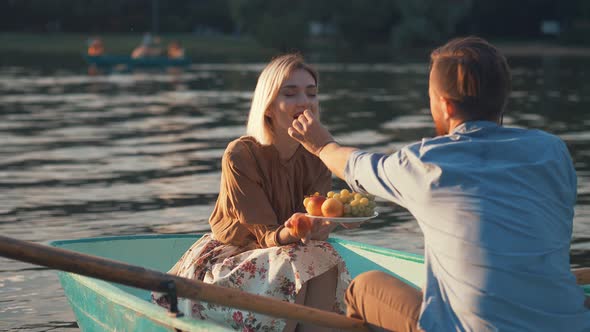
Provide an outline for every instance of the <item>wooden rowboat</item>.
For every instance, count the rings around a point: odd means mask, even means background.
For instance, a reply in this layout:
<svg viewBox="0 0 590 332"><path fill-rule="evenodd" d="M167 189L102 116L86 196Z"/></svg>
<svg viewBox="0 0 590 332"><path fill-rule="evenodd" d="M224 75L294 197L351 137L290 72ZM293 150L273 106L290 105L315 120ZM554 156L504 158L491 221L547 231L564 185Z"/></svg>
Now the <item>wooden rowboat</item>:
<svg viewBox="0 0 590 332"><path fill-rule="evenodd" d="M231 330L210 322L197 320L186 317L170 317L165 309L149 302L151 292L65 272L59 272L60 281L80 326L83 331L167 331L178 329L185 331L229 331ZM166 272L193 243L198 239L200 235L143 235L82 239L50 242L51 246L112 259L155 270ZM345 240L332 238L330 241L343 257L353 277L367 270L381 270L395 274L417 287L423 283L423 258L417 255L395 251Z"/></svg>
<svg viewBox="0 0 590 332"><path fill-rule="evenodd" d="M150 302L150 291L134 288L66 272L58 272L61 284L76 316L80 328L84 331L173 331L177 329L184 331L233 331L208 321L197 320L187 317L171 317L165 309ZM81 239L50 242L51 246L116 260L158 271L166 272L193 243L198 239L201 235L142 235ZM344 259L353 277L368 270L380 270L395 275L416 288L423 284L424 273L422 256L335 238L329 238L331 243ZM584 290L590 296L590 285L585 285Z"/></svg>
<svg viewBox="0 0 590 332"><path fill-rule="evenodd" d="M134 58L128 56L114 55L90 56L86 55L84 57L87 63L99 67L113 67L122 65L131 68L154 68L177 67L182 67L190 65L191 62L189 58L183 58L173 59L163 56L152 57Z"/></svg>

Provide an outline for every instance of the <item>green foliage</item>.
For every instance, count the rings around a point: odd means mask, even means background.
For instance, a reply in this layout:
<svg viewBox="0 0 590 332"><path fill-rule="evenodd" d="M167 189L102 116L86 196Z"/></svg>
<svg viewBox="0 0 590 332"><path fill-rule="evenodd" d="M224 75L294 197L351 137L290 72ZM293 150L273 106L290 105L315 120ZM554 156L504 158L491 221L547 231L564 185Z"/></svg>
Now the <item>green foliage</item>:
<svg viewBox="0 0 590 332"><path fill-rule="evenodd" d="M202 0L198 1L186 0L165 1L160 0L56 0L10 0L0 2L0 30L7 31L37 31L42 32L50 30L47 25L56 24L60 31L102 33L112 32L125 33L134 32L138 33L150 31L152 22L152 3L157 5L159 16L159 32L190 32L197 26L202 25L219 32L228 33L234 31L234 23L229 12L228 0Z"/></svg>
<svg viewBox="0 0 590 332"><path fill-rule="evenodd" d="M196 32L204 35L235 34L251 37L263 45L284 51L297 49L327 41L338 47L345 45L355 53L363 51L375 52L375 46L391 45L396 49L437 44L457 35L477 34L487 38L499 39L548 38L539 29L544 20L558 21L563 31L558 40L576 43L587 43L590 23L590 0L420 0L247 0L46 0L0 0L0 31L38 32L77 32L89 34L123 33L138 34L152 30L152 4L158 4L159 34ZM334 29L336 35L309 40L308 35L311 22L322 23Z"/></svg>
<svg viewBox="0 0 590 332"><path fill-rule="evenodd" d="M428 18L424 17L414 17L416 18L403 20L402 22L391 29L391 44L394 49L410 48L433 44L437 43L443 39L443 35Z"/></svg>
<svg viewBox="0 0 590 332"><path fill-rule="evenodd" d="M362 49L372 42L386 42L389 38L391 26L400 20L400 13L396 5L394 0L352 0L348 1L335 1L332 10L333 15L332 20L340 34L341 38L348 42L353 48Z"/></svg>
<svg viewBox="0 0 590 332"><path fill-rule="evenodd" d="M220 33L232 33L235 31L236 27L235 23L231 16L229 0L216 0L212 1L192 1L187 4L187 12L179 12L176 10L177 13L185 18L190 20L192 30L196 27L208 27ZM178 1L174 1L170 4L176 4Z"/></svg>
<svg viewBox="0 0 590 332"><path fill-rule="evenodd" d="M276 48L282 51L289 51L302 49L304 47L306 38L308 33L308 17L305 3L297 5L288 0L230 0L230 6L232 15L240 32L250 34L263 45Z"/></svg>
<svg viewBox="0 0 590 332"><path fill-rule="evenodd" d="M562 34L561 39L567 43L582 45L590 45L590 40L588 37L590 34L590 1L586 0L575 0L567 14L571 18L565 26Z"/></svg>
<svg viewBox="0 0 590 332"><path fill-rule="evenodd" d="M472 5L472 0L440 0L436 1L426 0L417 0L409 1L399 0L397 3L402 16L400 24L393 26L391 33L391 41L392 45L395 49L435 44L447 39L455 34L458 23L467 15L468 15Z"/></svg>

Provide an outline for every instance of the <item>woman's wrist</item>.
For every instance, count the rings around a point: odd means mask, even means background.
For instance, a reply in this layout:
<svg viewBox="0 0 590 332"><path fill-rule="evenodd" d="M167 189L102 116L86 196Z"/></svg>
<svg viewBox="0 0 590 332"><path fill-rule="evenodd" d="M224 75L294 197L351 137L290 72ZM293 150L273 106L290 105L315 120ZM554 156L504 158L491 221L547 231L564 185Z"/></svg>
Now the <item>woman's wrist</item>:
<svg viewBox="0 0 590 332"><path fill-rule="evenodd" d="M280 245L285 245L298 242L300 241L300 239L292 235L288 228L287 228L283 226L277 231L277 243Z"/></svg>

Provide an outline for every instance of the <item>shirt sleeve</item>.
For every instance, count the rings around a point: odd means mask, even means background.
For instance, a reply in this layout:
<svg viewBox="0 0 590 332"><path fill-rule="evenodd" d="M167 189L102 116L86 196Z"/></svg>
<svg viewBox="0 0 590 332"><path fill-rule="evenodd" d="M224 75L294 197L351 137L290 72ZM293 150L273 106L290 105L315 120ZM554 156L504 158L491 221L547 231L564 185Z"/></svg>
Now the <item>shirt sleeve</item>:
<svg viewBox="0 0 590 332"><path fill-rule="evenodd" d="M265 248L277 246L281 245L279 242L278 237L281 230L285 226L281 225L276 225L272 226L255 224L246 224L245 227L256 237L257 241L261 248Z"/></svg>
<svg viewBox="0 0 590 332"><path fill-rule="evenodd" d="M245 226L256 239L261 247L267 247L278 246L277 235L281 227L278 222L277 217L271 205L263 187L261 170L253 155L245 145L237 143L232 149L228 149L224 155L222 162L222 170L224 177L227 195L226 203L227 215L232 216Z"/></svg>
<svg viewBox="0 0 590 332"><path fill-rule="evenodd" d="M369 193L395 203L399 205L407 208L407 201L412 199L412 188L417 188L419 180L416 173L412 168L411 155L401 150L397 152L389 155L359 151L353 152L347 162L344 174L345 180L352 190L365 193Z"/></svg>

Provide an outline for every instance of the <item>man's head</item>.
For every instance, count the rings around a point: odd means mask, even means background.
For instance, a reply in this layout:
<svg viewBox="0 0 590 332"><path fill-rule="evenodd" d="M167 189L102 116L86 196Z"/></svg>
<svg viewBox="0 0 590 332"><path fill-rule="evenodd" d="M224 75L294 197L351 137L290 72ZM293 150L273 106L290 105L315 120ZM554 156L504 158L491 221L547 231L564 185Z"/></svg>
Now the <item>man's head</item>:
<svg viewBox="0 0 590 332"><path fill-rule="evenodd" d="M433 51L431 55L429 87L430 105L433 118L439 135L446 134L459 124L466 121L483 120L499 122L502 116L510 90L511 80L509 67L505 58L496 48L483 39L476 37L468 37L454 39Z"/></svg>

